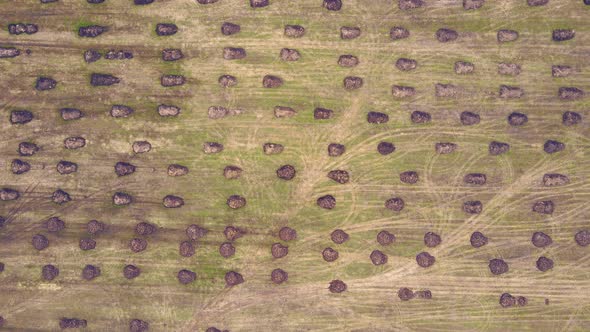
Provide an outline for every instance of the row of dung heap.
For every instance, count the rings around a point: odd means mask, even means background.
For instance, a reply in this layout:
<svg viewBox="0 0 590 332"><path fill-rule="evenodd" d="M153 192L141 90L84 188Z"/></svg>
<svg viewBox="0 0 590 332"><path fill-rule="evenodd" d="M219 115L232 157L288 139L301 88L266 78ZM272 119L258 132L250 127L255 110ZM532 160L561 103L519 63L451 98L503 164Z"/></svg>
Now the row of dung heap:
<svg viewBox="0 0 590 332"><path fill-rule="evenodd" d="M182 256L190 257L194 252L193 242L207 233L197 225L191 225L186 231L189 240L180 244L179 251ZM228 226L224 232L228 240L218 249L223 257L229 257L236 253L232 241L238 238L242 231ZM122 80L114 75L94 73L89 82L94 86L119 84ZM564 174L544 174L542 181L545 186L569 185L570 179ZM25 124L33 119L33 113L26 110L13 110L9 121L16 125ZM397 293L402 300L433 297L429 290L414 292L404 287ZM560 99L577 99L584 97L584 91L574 87L561 87L558 92ZM459 87L448 84L437 84L434 91L438 97L455 97ZM499 92L501 98L520 98L524 93L520 87L501 86ZM531 240L534 246L541 248L552 244L552 239L544 232L534 232ZM442 27L435 35L440 42L450 42L460 37L456 31ZM89 26L80 28L79 35L85 37L96 37L107 31L108 27ZM550 215L555 207L552 200L534 202L532 211ZM223 57L228 60L245 58L246 52L243 48L233 47L223 49ZM9 33L36 33L38 27L34 24L10 24ZM187 79L179 75L165 75L160 78L163 86L175 86L185 84ZM501 259L493 259L488 263L492 274L508 273L508 264ZM60 174L70 174L78 171L77 163L61 160L55 167ZM526 298L502 294L500 301L501 306L523 305L527 302ZM38 90L52 90L59 83L49 77L39 77L34 88ZM135 173L136 167L129 163L120 162L113 166L118 177ZM427 268L433 265L437 259L426 251L416 255L417 265ZM284 165L276 171L278 177L287 181L295 178L296 170L292 165ZM333 170L328 173L328 177L341 184L349 183L350 176L346 170ZM399 213L406 205L401 197L392 197L383 204L388 209ZM394 97L402 98L415 95L415 88L406 86L393 86L392 91ZM179 29L173 23L159 23L155 31L162 36L175 34ZM129 117L134 111L131 107L115 104L111 110L112 117ZM63 146L68 149L82 149L86 144L84 137L68 137ZM15 159L10 166L14 174L25 174L31 167L27 161ZM21 142L18 149L21 156L31 156L41 149L33 143ZM463 204L463 210L469 214L480 214L484 208L480 201L468 201ZM336 198L330 194L317 198L317 206L332 210L336 205ZM465 176L464 183L479 186L486 184L486 175L473 173ZM441 235L428 231L423 238L426 247L435 247L442 243ZM181 49L166 49L161 52L164 61L174 61L183 59ZM48 232L60 232L65 226L64 221L54 216L46 222ZM521 68L515 64L499 64L498 73L506 75L519 75ZM395 243L395 235L385 230L376 235L378 244L385 246ZM162 199L166 208L179 208L185 204L181 197L170 195ZM279 88L283 83L282 78L267 74L261 83L267 88ZM134 56L128 51L109 50L104 55L105 59L130 59ZM507 118L511 126L522 126L529 120L525 114L514 112ZM543 149L548 153L556 153L565 149L564 143L547 139ZM574 30L562 29L553 31L553 40L560 41L575 38ZM272 256L278 259L288 255L288 246L275 242L270 251ZM157 111L162 116L178 116L181 109L172 105L159 105ZM489 144L490 155L499 155L509 150L509 143L495 142ZM147 249L147 240L139 237L129 241L129 248L136 253ZM388 256L379 250L374 250L368 256L374 265L387 264ZM435 143L435 151L440 154L453 153L458 145L448 142ZM115 205L130 205L134 199L129 194L118 192L112 196ZM91 280L100 275L99 266L86 265L81 273L84 279ZM178 272L178 281L186 285L196 279L196 272L183 269ZM229 271L224 278L229 287L244 282L244 278L236 271ZM575 125L582 121L580 113L564 112L563 124L567 126ZM32 237L32 245L38 250L46 249L50 241L41 233ZM459 120L465 125L477 125L480 120L479 114L464 112ZM59 275L59 269L52 265L44 265L41 273L44 279L52 280ZM498 42L516 41L519 33L509 30L502 30L498 32ZM237 209L246 205L246 198L233 194L226 202L230 208ZM488 238L480 232L473 232L470 241L474 248L488 244ZM301 55L298 50L281 49L280 58L286 61L297 61ZM343 84L346 89L362 88L363 80L359 77L345 77ZM65 120L73 120L84 116L80 110L67 108L59 111ZM414 70L418 64L414 59L399 59L395 66L401 70ZM50 199L62 205L72 199L67 192L57 189ZM400 174L400 181L409 184L418 183L419 175L414 170ZM282 241L296 240L296 230L284 226L278 233ZM343 244L350 238L344 230L338 229L330 233L334 243ZM287 271L275 268L270 274L272 282L281 283L288 279ZM1 200L17 200L21 195L15 189L5 188L0 191ZM369 112L367 118L370 123L383 123L388 121L387 113ZM223 151L223 144L215 142L206 142L203 146L204 153L218 153ZM580 231L573 237L581 247L590 244L590 231ZM188 167L175 164L168 166L168 175L181 176L188 173ZM376 147L379 154L386 155L395 152L395 145L391 142L382 142ZM267 154L277 154L283 152L283 145L276 143L266 143L262 150ZM544 272L553 267L553 260L542 256L536 262L537 269ZM407 38L411 35L406 28L393 27L390 34L392 39ZM225 22L220 29L225 36L241 31L238 24ZM454 69L459 75L473 72L474 64L457 62ZM413 123L426 123L432 118L428 113L415 111L411 116ZM343 154L346 147L336 142L327 147L329 155L334 157ZM349 40L352 35L360 36L361 30L357 27L342 27L341 37ZM209 111L210 119L220 118L233 111L213 106ZM230 87L237 84L237 77L223 74L218 81L223 87ZM338 259L338 251L329 247L321 252L325 261L332 262ZM138 141L133 144L133 152L138 153L150 152L150 142ZM313 116L319 120L332 118L333 110L316 108ZM425 3L417 0L400 1L400 9L420 8ZM86 320L63 318L59 326L86 326ZM277 106L274 113L278 117L295 115L296 111L289 107ZM306 28L299 26L286 26L285 35L302 36ZM332 280L329 291L337 293L348 289L342 280ZM238 178L242 169L230 165L223 170L227 178ZM98 61L102 55L98 50L87 50L83 58L88 62ZM0 57L19 57L20 50L8 47L0 49ZM139 276L139 268L128 264L122 273L129 279ZM557 77L572 70L568 65L557 65L552 68L552 76ZM105 226L101 222L91 221L88 225L89 234L98 234ZM93 250L97 242L91 238L80 239L80 249ZM344 66L360 61L353 55L342 55L337 62ZM341 10L342 2L325 0L323 5L329 10ZM153 227L141 223L136 226L136 234L143 236L152 234L141 229ZM252 7L266 7L270 2L251 0ZM138 325L147 327L147 322L132 319L131 326ZM528 0L529 5L542 5L548 2ZM464 8L468 4L479 3L483 6L483 1L464 1ZM135 1L136 4L148 4L154 1ZM202 0L201 4L218 2ZM4 225L6 219L2 218L0 224Z"/></svg>

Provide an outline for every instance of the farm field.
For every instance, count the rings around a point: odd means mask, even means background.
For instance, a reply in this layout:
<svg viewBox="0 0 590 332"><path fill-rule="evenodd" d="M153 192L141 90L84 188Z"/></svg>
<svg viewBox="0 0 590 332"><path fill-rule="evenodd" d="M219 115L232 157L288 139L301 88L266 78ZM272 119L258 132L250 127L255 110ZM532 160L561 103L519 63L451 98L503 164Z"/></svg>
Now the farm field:
<svg viewBox="0 0 590 332"><path fill-rule="evenodd" d="M546 0L153 0L56 0L0 1L0 331L54 331L67 328L95 331L186 331L590 331L590 57L590 2Z"/></svg>

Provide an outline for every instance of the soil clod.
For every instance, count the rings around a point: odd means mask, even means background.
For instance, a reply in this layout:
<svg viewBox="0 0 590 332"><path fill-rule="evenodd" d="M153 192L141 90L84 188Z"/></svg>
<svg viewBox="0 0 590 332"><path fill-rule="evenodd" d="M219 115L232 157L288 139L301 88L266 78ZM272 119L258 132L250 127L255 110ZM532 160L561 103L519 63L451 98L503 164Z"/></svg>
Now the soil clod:
<svg viewBox="0 0 590 332"><path fill-rule="evenodd" d="M178 116L181 112L181 108L177 106L173 105L160 104L157 108L157 110L158 114L162 117L173 117Z"/></svg>
<svg viewBox="0 0 590 332"><path fill-rule="evenodd" d="M170 164L167 169L167 172L168 176L176 177L178 176L182 176L187 175L189 171L188 167L177 164Z"/></svg>

